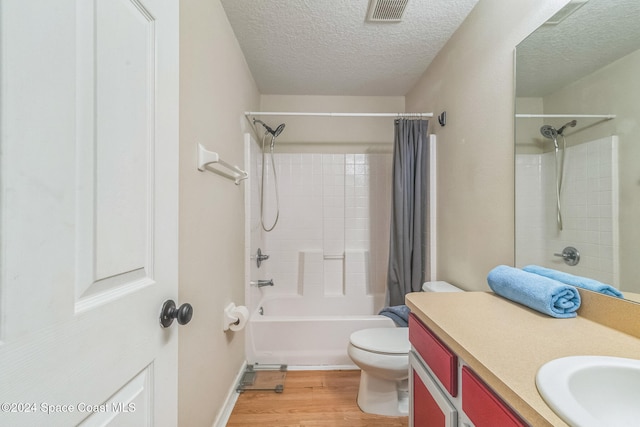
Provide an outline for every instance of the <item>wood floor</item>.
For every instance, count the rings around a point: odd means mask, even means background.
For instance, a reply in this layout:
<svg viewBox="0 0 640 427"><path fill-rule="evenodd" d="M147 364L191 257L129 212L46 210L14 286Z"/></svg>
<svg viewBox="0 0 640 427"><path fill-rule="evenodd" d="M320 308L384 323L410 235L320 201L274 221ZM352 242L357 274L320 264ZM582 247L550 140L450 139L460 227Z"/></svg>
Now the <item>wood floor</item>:
<svg viewBox="0 0 640 427"><path fill-rule="evenodd" d="M407 427L408 417L389 417L366 414L360 411L356 401L359 382L360 371L291 371L287 373L283 393L252 391L241 393L228 422L227 427L254 426L299 427L331 426L336 427L346 426L353 427L369 426L390 427Z"/></svg>

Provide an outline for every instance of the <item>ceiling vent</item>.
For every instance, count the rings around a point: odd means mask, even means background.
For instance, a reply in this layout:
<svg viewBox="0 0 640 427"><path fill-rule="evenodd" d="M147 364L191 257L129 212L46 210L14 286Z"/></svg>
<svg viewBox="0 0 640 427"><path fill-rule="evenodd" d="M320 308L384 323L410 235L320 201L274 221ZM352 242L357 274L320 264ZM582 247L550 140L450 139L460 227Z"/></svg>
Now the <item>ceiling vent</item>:
<svg viewBox="0 0 640 427"><path fill-rule="evenodd" d="M397 22L401 21L403 15L409 0L370 0L367 16L367 21L372 22Z"/></svg>
<svg viewBox="0 0 640 427"><path fill-rule="evenodd" d="M572 0L561 9L544 23L543 25L557 25L579 9L581 7L589 1L587 0Z"/></svg>

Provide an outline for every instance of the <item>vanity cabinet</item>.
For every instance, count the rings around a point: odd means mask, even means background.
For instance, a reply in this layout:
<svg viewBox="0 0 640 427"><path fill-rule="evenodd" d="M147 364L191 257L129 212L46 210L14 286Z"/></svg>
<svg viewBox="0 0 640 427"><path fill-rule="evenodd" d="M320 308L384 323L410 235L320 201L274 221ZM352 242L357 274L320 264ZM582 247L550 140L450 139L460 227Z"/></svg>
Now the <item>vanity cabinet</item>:
<svg viewBox="0 0 640 427"><path fill-rule="evenodd" d="M453 352L438 338L436 334L424 325L415 315L411 314L409 321L409 338L411 343L409 380L410 384L410 426L421 427L454 427L458 426L473 427L523 427L528 425L513 411Z"/></svg>

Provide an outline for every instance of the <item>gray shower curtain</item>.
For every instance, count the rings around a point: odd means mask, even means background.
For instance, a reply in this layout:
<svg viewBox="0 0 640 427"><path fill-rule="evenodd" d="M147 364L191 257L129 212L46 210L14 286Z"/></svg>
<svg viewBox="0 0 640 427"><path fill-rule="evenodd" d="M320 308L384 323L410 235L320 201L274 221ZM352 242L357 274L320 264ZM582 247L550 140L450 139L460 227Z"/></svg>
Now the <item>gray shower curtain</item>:
<svg viewBox="0 0 640 427"><path fill-rule="evenodd" d="M420 290L425 276L427 210L428 162L429 149L427 135L428 121L412 119L396 119L392 179L392 204L390 238L388 275L387 282L390 306L404 304L404 296L408 293Z"/></svg>

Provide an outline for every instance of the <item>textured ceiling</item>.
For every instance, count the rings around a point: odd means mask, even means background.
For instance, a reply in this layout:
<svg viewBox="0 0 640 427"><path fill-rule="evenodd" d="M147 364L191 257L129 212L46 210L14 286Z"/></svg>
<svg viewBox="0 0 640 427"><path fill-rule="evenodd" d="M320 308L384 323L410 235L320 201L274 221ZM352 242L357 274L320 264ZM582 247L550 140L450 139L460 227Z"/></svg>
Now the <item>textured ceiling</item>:
<svg viewBox="0 0 640 427"><path fill-rule="evenodd" d="M640 48L640 0L591 0L556 26L542 26L517 47L516 78L517 83L516 92L518 97L538 97L546 95L580 78L590 74L610 63Z"/></svg>
<svg viewBox="0 0 640 427"><path fill-rule="evenodd" d="M287 95L329 95L404 96L421 76L436 55L470 12L478 0L410 0L400 23L365 23L369 0L221 0L224 8L261 93Z"/></svg>

